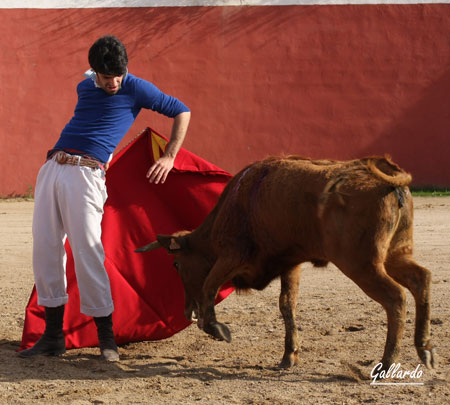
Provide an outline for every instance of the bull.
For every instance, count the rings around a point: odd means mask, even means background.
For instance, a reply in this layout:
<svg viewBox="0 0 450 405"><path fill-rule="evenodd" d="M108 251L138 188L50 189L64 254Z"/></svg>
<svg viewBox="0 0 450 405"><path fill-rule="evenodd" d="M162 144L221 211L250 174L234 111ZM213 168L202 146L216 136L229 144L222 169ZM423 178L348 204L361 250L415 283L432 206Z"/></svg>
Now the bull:
<svg viewBox="0 0 450 405"><path fill-rule="evenodd" d="M310 262L318 268L333 263L371 298L382 305L387 315L387 337L381 362L385 370L397 360L404 330L406 311L405 286L415 298L416 310L414 343L420 360L429 368L435 367L435 350L430 341L430 294L431 272L415 262L413 255L413 200L408 186L412 176L403 170L388 157L371 157L348 161L314 160L293 156L283 157L271 157L248 166L234 176L223 190L216 205L199 227L192 231L183 231L170 235L157 235L157 240L135 251L142 252L164 247L174 258L174 264L182 281L185 292L185 317L191 321L194 313L198 318L198 327L215 338L230 342L232 337L227 326L217 321L214 306L216 295L223 284L231 280L236 289L263 289L274 279L280 276L281 286L279 306L285 325L285 347L280 367L287 368L299 363L299 341L295 319L302 262Z"/></svg>

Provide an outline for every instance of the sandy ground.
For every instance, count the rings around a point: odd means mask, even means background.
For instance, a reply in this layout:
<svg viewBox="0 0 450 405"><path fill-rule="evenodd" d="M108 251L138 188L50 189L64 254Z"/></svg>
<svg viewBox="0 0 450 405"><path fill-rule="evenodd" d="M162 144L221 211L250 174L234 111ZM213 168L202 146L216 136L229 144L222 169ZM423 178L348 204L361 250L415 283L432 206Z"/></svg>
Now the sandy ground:
<svg viewBox="0 0 450 405"><path fill-rule="evenodd" d="M420 378L390 379L395 385L371 385L370 373L382 356L386 331L386 317L381 307L362 293L357 286L331 265L324 269L313 269L309 264L304 266L299 301L298 320L302 351L300 365L288 370L280 370L276 367L282 356L284 329L278 309L279 282L275 281L264 291L242 296L234 294L217 306L218 319L228 324L234 338L230 344L210 339L194 325L167 340L135 343L120 347L122 362L114 364L105 364L98 359L98 348L72 350L58 358L20 359L16 353L21 337L25 309L33 284L31 261L32 240L31 231L33 201L0 201L0 404L50 404L260 404L450 404L449 374L450 370L450 308L449 303L450 271L448 265L450 254L450 197L419 198L415 199L415 222L416 260L433 272L432 297L432 336L438 351L438 368L430 371L419 365ZM406 329L400 360L402 371L416 370L419 363L413 344L414 308L412 297L408 292L408 308Z"/></svg>

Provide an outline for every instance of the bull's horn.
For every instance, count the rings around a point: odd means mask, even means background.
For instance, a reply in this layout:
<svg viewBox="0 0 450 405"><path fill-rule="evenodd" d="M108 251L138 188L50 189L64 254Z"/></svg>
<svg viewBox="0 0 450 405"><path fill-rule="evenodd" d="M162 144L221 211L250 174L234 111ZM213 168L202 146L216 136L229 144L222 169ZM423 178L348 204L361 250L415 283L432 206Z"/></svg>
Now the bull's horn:
<svg viewBox="0 0 450 405"><path fill-rule="evenodd" d="M154 250L161 247L161 244L157 241L155 241L151 243L137 249L135 249L135 252L139 252L137 253Z"/></svg>

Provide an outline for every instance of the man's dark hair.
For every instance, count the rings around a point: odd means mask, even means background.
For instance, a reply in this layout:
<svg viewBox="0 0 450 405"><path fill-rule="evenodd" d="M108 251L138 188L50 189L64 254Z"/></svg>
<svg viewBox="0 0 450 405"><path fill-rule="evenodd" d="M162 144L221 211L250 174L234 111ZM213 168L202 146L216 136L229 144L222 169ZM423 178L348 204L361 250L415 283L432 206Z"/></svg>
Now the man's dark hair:
<svg viewBox="0 0 450 405"><path fill-rule="evenodd" d="M128 61L126 49L123 43L115 37L110 35L106 35L98 39L90 48L88 58L91 68L96 72L107 75L121 76L126 73Z"/></svg>

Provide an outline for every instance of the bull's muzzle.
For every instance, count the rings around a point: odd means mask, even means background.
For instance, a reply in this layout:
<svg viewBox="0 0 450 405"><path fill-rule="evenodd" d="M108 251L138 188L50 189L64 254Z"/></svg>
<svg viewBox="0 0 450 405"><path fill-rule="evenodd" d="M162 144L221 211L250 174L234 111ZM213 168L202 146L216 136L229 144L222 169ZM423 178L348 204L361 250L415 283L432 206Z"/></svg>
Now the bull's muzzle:
<svg viewBox="0 0 450 405"><path fill-rule="evenodd" d="M185 308L184 315L187 320L193 322L198 322L198 305L196 302L192 302L185 306Z"/></svg>

